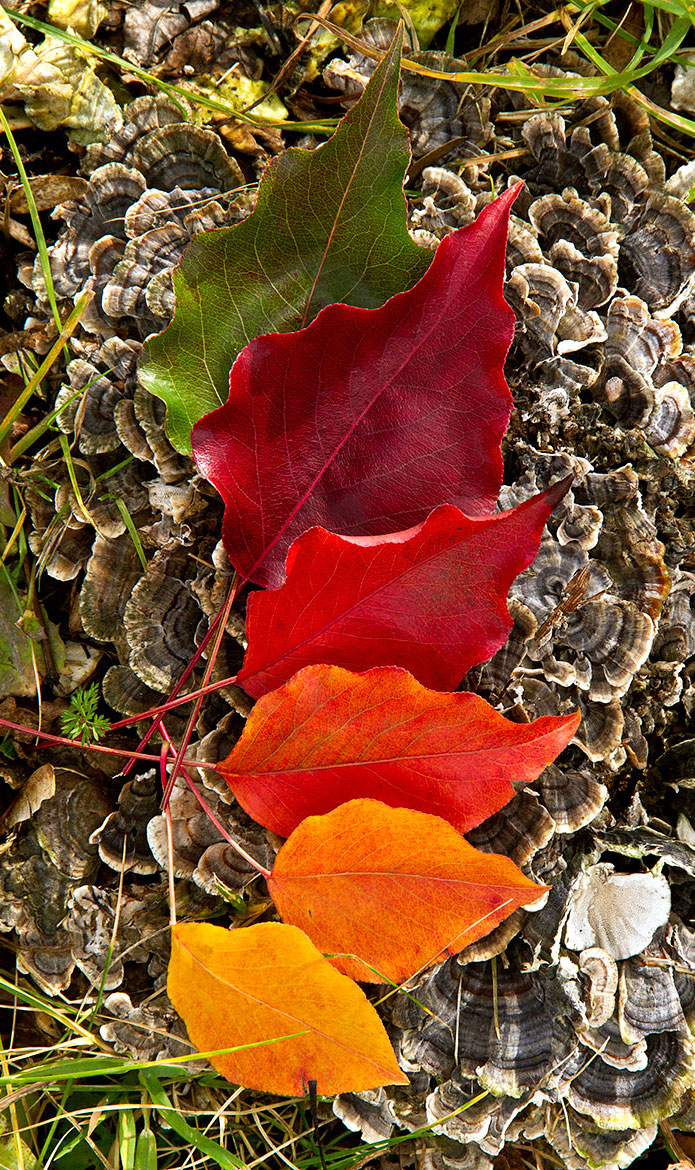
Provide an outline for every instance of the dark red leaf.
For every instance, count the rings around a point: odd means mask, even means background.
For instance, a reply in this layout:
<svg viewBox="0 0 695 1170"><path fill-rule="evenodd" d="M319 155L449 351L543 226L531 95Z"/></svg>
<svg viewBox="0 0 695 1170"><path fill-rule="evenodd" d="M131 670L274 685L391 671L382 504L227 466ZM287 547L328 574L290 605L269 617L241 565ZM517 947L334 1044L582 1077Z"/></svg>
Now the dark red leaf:
<svg viewBox="0 0 695 1170"><path fill-rule="evenodd" d="M200 472L218 489L225 503L223 539L231 561L242 577L269 586L282 582L288 547L297 536L316 524L347 535L381 534L420 523L435 506L451 502L470 515L486 515L493 510L503 474L500 443L509 419L511 399L501 370L513 333L513 314L502 296L507 221L516 188L486 207L475 222L442 240L429 269L415 286L374 310L340 305L328 305L304 331L258 337L243 350L232 369L228 402L199 421L193 431L193 450Z"/></svg>

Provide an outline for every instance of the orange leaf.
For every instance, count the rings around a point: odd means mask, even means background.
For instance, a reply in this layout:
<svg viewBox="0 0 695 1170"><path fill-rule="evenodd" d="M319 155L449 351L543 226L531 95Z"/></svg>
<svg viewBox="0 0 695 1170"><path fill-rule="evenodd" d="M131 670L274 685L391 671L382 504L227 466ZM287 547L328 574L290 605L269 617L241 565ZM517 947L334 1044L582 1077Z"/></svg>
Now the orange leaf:
<svg viewBox="0 0 695 1170"><path fill-rule="evenodd" d="M514 793L510 781L534 780L571 740L579 722L579 714L560 717L544 716L528 724L511 723L481 698L471 693L443 693L422 687L407 671L396 667L381 667L359 674L324 664L306 667L276 691L262 697L253 709L238 743L218 768L241 805L255 821L286 837L307 817L324 813L355 798L373 798L391 806L413 808L442 817L463 833L508 803Z"/></svg>
<svg viewBox="0 0 695 1170"><path fill-rule="evenodd" d="M315 1079L320 1096L408 1082L399 1067L383 1025L361 989L330 965L299 928L278 923L265 923L233 931L205 923L187 923L172 927L172 951L168 976L168 994L185 1023L191 1040L201 1052L270 1041L262 1045L210 1058L210 1062L225 1078L252 1089L289 1095L304 1095L309 1081Z"/></svg>
<svg viewBox="0 0 695 1170"><path fill-rule="evenodd" d="M307 818L294 832L278 854L268 886L283 919L301 927L323 953L360 956L356 958L336 957L331 960L340 971L365 981L381 981L365 964L399 983L425 967L454 953L486 934L518 908L533 903L548 890L526 878L508 857L476 851L443 819L412 810L394 809L374 800L354 800L324 816Z"/></svg>

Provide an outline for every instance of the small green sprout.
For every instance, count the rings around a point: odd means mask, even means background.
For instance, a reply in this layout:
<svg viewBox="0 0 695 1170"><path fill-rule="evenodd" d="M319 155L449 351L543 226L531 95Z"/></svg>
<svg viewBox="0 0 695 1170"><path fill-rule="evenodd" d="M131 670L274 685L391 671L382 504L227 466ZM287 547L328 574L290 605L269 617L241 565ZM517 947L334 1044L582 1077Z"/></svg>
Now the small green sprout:
<svg viewBox="0 0 695 1170"><path fill-rule="evenodd" d="M92 683L88 688L80 687L71 695L69 708L61 716L62 732L71 739L80 740L82 744L98 741L106 732L110 725L109 719L96 713L99 699L99 688L97 683Z"/></svg>

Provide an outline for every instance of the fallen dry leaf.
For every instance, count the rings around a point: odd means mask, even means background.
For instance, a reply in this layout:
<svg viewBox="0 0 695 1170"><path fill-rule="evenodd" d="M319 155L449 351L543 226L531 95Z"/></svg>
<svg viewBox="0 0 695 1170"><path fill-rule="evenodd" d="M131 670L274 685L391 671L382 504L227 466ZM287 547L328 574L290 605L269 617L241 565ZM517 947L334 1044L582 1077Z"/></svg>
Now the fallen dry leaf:
<svg viewBox="0 0 695 1170"><path fill-rule="evenodd" d="M353 800L324 816L306 818L279 851L268 885L282 919L302 928L320 950L329 955L336 968L358 980L381 982L383 977L400 982L488 933L520 906L528 905L545 895L547 887L533 883L506 857L478 851L443 819L408 809L395 809L374 800Z"/></svg>
<svg viewBox="0 0 695 1170"><path fill-rule="evenodd" d="M172 948L167 991L194 1044L202 1052L240 1046L240 1050L208 1059L225 1078L253 1089L289 1095L305 1095L310 1080L316 1081L319 1095L362 1090L387 1084L406 1083L382 1023L363 992L325 959L299 928L278 923L264 923L232 931L206 923L185 923L172 927Z"/></svg>
<svg viewBox="0 0 695 1170"><path fill-rule="evenodd" d="M305 817L325 813L349 800L366 796L396 807L408 807L443 817L463 833L506 804L514 793L510 781L534 780L570 741L579 724L579 714L560 717L545 716L527 724L513 724L474 693L442 693L424 688L407 672L395 667L376 668L360 675L327 664L305 667L282 687L258 700L236 746L217 767L250 817L279 834L287 837Z"/></svg>
<svg viewBox="0 0 695 1170"><path fill-rule="evenodd" d="M31 177L29 182L38 211L53 209L59 204L72 200L78 200L88 189L89 185L86 179L76 176L56 174ZM24 188L18 182L9 195L10 208L16 214L29 214L28 202Z"/></svg>

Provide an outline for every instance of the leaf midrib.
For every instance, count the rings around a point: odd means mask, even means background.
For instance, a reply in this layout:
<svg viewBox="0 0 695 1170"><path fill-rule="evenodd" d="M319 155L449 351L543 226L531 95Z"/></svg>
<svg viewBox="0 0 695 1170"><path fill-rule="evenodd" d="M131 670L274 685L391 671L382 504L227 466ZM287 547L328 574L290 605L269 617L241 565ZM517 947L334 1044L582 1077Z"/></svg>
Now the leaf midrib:
<svg viewBox="0 0 695 1170"><path fill-rule="evenodd" d="M261 772L260 766L254 766L246 771L240 772L234 769L225 767L224 774L243 776L262 774L267 775L287 775L338 769L406 762L412 763L453 756L482 756L491 755L497 752L522 750L543 743L547 737L561 728L554 728L549 732L545 732L531 740L517 742L507 745L492 745L467 752L463 749L429 753L416 756L401 755L394 757L383 757L315 765L307 764L286 768L275 768ZM464 782L459 779L450 781L453 784Z"/></svg>
<svg viewBox="0 0 695 1170"><path fill-rule="evenodd" d="M413 873L397 870L351 870L349 871L331 871L311 873L281 874L274 878L276 882L324 880L333 878L354 879L364 879L385 878L397 881L405 879L423 883L437 883L477 889L484 888L493 888L494 890L527 892L523 885L510 885L491 880L473 881L455 877L442 877L425 873ZM493 854L483 855L491 858L498 856ZM461 859L465 865L467 859ZM528 892L533 892L530 886Z"/></svg>
<svg viewBox="0 0 695 1170"><path fill-rule="evenodd" d="M327 471L335 462L341 451L379 400L392 386L402 373L421 351L440 324L444 310L440 309L431 322L425 333L407 353L400 364L381 385L347 429L340 440L325 458L320 468L279 529L274 537L264 549L244 577L243 584L253 580L255 574L264 563L272 550L285 533L313 493ZM487 260L484 270L477 279L476 284L482 283L487 271L496 258L492 257L483 257L483 263ZM257 474L256 481L257 498L263 513L263 486ZM438 249L432 264L421 280L431 273L439 253ZM485 318L480 316L474 324L478 330ZM441 248L449 237L445 238L440 244ZM404 296L413 289L398 295ZM470 326L467 333L474 327Z"/></svg>
<svg viewBox="0 0 695 1170"><path fill-rule="evenodd" d="M385 87L391 80L389 73L385 71L383 75L379 92L376 96L366 132L361 142L358 154L353 167L349 182L346 186L335 216L310 290L308 294L300 328L306 328L312 303L318 283L326 263L337 229L346 202L354 184L356 173L366 150L378 108L380 99L383 94Z"/></svg>

